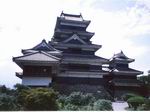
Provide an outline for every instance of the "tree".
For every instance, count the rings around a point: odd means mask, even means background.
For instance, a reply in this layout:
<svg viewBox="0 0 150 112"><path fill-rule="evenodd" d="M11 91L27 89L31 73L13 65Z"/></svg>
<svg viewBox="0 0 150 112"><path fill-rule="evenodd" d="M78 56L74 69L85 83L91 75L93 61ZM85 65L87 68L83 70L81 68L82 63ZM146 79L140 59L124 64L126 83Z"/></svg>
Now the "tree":
<svg viewBox="0 0 150 112"><path fill-rule="evenodd" d="M141 81L143 83L143 87L148 91L149 94L150 90L150 69L148 72L148 75L143 75L138 77L137 79Z"/></svg>
<svg viewBox="0 0 150 112"><path fill-rule="evenodd" d="M26 110L39 110L37 111L42 110L56 110L58 109L58 105L56 101L57 97L57 94L54 90L46 88L34 88L36 89L32 89L28 91L28 93L25 98L24 106Z"/></svg>
<svg viewBox="0 0 150 112"><path fill-rule="evenodd" d="M113 110L111 101L103 99L101 99L97 100L95 103L94 101L93 110L96 111L108 111Z"/></svg>
<svg viewBox="0 0 150 112"><path fill-rule="evenodd" d="M13 110L13 111L17 109L16 101L14 96L6 95L8 94L2 93L4 94L0 94L0 111L6 111L10 110L8 111L12 110Z"/></svg>
<svg viewBox="0 0 150 112"><path fill-rule="evenodd" d="M16 84L15 86L14 84L15 91L15 95L17 103L18 104L20 108L23 108L24 107L25 99L26 96L31 88L28 87L24 85L20 84ZM23 109L21 109L21 110L22 110Z"/></svg>
<svg viewBox="0 0 150 112"><path fill-rule="evenodd" d="M132 93L127 93L123 95L122 94L122 98L125 102L126 101L130 98L132 97L139 96L139 95Z"/></svg>
<svg viewBox="0 0 150 112"><path fill-rule="evenodd" d="M13 86L15 87L13 88L15 88L17 92L21 92L23 90L27 90L32 88L29 87L21 84L17 84Z"/></svg>
<svg viewBox="0 0 150 112"><path fill-rule="evenodd" d="M144 105L145 99L145 98L140 96L136 96L129 98L127 101L127 102L129 106L134 108L135 111L139 105L140 107L143 103Z"/></svg>

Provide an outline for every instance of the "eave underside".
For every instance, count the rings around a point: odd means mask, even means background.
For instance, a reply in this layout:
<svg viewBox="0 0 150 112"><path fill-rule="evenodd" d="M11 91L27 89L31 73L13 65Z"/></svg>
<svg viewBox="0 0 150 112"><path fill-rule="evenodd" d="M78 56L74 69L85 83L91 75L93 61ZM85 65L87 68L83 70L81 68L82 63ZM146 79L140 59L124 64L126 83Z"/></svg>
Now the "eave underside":
<svg viewBox="0 0 150 112"><path fill-rule="evenodd" d="M134 70L136 69L126 68L117 68L113 70L112 73L117 75L121 74L122 75L139 75L143 73L142 71Z"/></svg>

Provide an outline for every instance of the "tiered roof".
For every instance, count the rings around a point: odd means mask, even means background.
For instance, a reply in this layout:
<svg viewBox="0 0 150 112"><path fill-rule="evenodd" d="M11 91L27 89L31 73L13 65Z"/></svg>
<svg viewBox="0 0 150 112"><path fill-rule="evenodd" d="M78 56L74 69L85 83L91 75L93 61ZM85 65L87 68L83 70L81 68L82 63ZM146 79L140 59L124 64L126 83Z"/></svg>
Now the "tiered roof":
<svg viewBox="0 0 150 112"><path fill-rule="evenodd" d="M43 64L58 63L60 60L61 55L61 51L57 50L48 44L47 44L45 40L41 40L43 41L34 47L30 49L22 50L23 56L15 57L14 56L13 61L17 63L22 69L23 67L23 65L27 65L29 64L31 65L38 64L42 65Z"/></svg>
<svg viewBox="0 0 150 112"><path fill-rule="evenodd" d="M65 34L68 35L77 34L82 38L84 39L87 38L91 39L94 35L96 33L85 31L76 31L69 29L65 30L67 29L56 29L54 33L54 36L57 37L57 36L61 37Z"/></svg>
<svg viewBox="0 0 150 112"><path fill-rule="evenodd" d="M128 63L130 63L136 60L127 57L123 52L122 50L121 52L114 55L110 60L110 71L115 74L118 75L138 75L144 73L141 71L137 71L139 70L132 69L128 67Z"/></svg>
<svg viewBox="0 0 150 112"><path fill-rule="evenodd" d="M57 21L55 29L62 27L67 27L65 26L69 27L67 26L71 27L75 27L74 28L76 27L79 28L79 27L83 29L86 29L90 23L90 21L88 20L84 20L81 14L79 15L67 14L62 12L60 16L61 17L57 17Z"/></svg>
<svg viewBox="0 0 150 112"><path fill-rule="evenodd" d="M112 61L116 63L129 63L135 61L135 60L127 57L123 52L122 50L120 53L114 54L114 56L110 59L110 63Z"/></svg>

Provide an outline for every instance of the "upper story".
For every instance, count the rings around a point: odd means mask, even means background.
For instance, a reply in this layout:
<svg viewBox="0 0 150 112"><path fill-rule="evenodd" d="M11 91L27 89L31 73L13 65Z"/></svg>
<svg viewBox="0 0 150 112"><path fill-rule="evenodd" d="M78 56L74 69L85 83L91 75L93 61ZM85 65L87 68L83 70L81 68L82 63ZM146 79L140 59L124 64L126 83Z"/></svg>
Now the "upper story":
<svg viewBox="0 0 150 112"><path fill-rule="evenodd" d="M61 42L73 36L77 38L78 36L80 39L81 43L88 43L86 44L90 43L90 40L94 34L94 33L86 31L86 29L90 23L92 21L88 20L84 20L81 14L79 15L66 14L62 12L60 16L61 17L57 17L56 25L55 27L54 34L52 40L52 41ZM76 41L70 41L71 43Z"/></svg>
<svg viewBox="0 0 150 112"><path fill-rule="evenodd" d="M57 19L56 24L53 37L49 43L49 44L53 46L57 49L61 50L64 53L87 55L94 55L96 51L100 49L103 46L94 44L89 40L93 37L94 34L95 33L86 31L87 28L91 21L89 20L84 20L81 14L79 15L67 14L62 12L59 18L58 16Z"/></svg>

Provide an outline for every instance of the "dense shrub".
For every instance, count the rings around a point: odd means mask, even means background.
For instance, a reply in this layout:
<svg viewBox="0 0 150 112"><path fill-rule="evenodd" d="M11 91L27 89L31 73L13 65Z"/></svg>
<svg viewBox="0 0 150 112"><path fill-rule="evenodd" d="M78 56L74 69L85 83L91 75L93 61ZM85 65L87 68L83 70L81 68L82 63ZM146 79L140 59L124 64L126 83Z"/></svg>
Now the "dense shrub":
<svg viewBox="0 0 150 112"><path fill-rule="evenodd" d="M57 101L56 103L57 93L51 89L41 88L35 88L37 89L32 89L28 91L28 93L25 98L24 106L26 110L57 110L58 108Z"/></svg>
<svg viewBox="0 0 150 112"><path fill-rule="evenodd" d="M67 103L69 104L65 105L63 109L61 109L65 111L69 110L74 111L79 110L79 106Z"/></svg>
<svg viewBox="0 0 150 112"><path fill-rule="evenodd" d="M144 105L143 103L141 106L139 106L137 110L139 111L146 110L150 110L150 99L145 99Z"/></svg>
<svg viewBox="0 0 150 112"><path fill-rule="evenodd" d="M13 96L15 94L15 90L7 88L5 85L1 85L3 86L0 86L0 95L1 93L4 94L2 93Z"/></svg>
<svg viewBox="0 0 150 112"><path fill-rule="evenodd" d="M150 110L150 99L146 99L145 102L145 107L144 105L145 110Z"/></svg>
<svg viewBox="0 0 150 112"><path fill-rule="evenodd" d="M92 94L88 93L86 94L81 93L83 92L75 92L71 93L66 99L66 102L74 105L85 106L89 104L94 102L95 100Z"/></svg>
<svg viewBox="0 0 150 112"><path fill-rule="evenodd" d="M99 111L97 110L101 111L105 111L108 110L106 111L113 110L111 101L102 99L97 100L95 103L94 101L93 110L95 111Z"/></svg>
<svg viewBox="0 0 150 112"><path fill-rule="evenodd" d="M123 100L126 101L130 98L133 97L138 96L138 95L131 93L126 93L128 94L124 94L122 97Z"/></svg>
<svg viewBox="0 0 150 112"><path fill-rule="evenodd" d="M72 93L68 96L63 95L59 95L59 97L57 101L59 102L59 106L60 110L68 110L66 109L71 110L85 110L83 109L88 110L92 107L89 106L94 103L93 102L95 101L95 99L92 94L88 93L84 94L81 92L74 92Z"/></svg>
<svg viewBox="0 0 150 112"><path fill-rule="evenodd" d="M2 85L0 88L0 93L7 93L8 90L5 85Z"/></svg>
<svg viewBox="0 0 150 112"><path fill-rule="evenodd" d="M15 97L5 94L0 94L0 111L6 111L10 110L8 111L12 110L15 111L13 110L17 110L17 106L15 101Z"/></svg>
<svg viewBox="0 0 150 112"><path fill-rule="evenodd" d="M113 100L113 97L105 90L101 91L97 91L97 92L93 94L96 99L96 100L100 99Z"/></svg>
<svg viewBox="0 0 150 112"><path fill-rule="evenodd" d="M0 87L0 110L7 110L9 111L14 110L12 111L19 110L39 110L37 111L46 110L76 110L81 111L100 110L112 110L111 103L110 101L104 100L100 101L96 101L99 96L96 99L95 96L91 93L73 92L68 96L63 95L59 95L58 97L57 91L56 93L53 89L47 88L30 88L26 86L20 84L16 84L15 87L15 89L10 89L3 86ZM100 96L101 98L104 95ZM100 95L100 93L98 94Z"/></svg>
<svg viewBox="0 0 150 112"><path fill-rule="evenodd" d="M17 92L21 92L23 90L28 90L32 88L29 87L21 84L17 84L15 85L14 86L14 87L16 91Z"/></svg>
<svg viewBox="0 0 150 112"><path fill-rule="evenodd" d="M130 98L127 100L127 102L129 106L129 107L133 107L135 111L137 108L137 107L142 105L143 103L144 105L145 99L146 98L139 96L135 96Z"/></svg>
<svg viewBox="0 0 150 112"><path fill-rule="evenodd" d="M15 86L14 84L15 92L16 100L20 109L23 110L24 108L25 98L31 88L28 87L20 84L16 84Z"/></svg>

